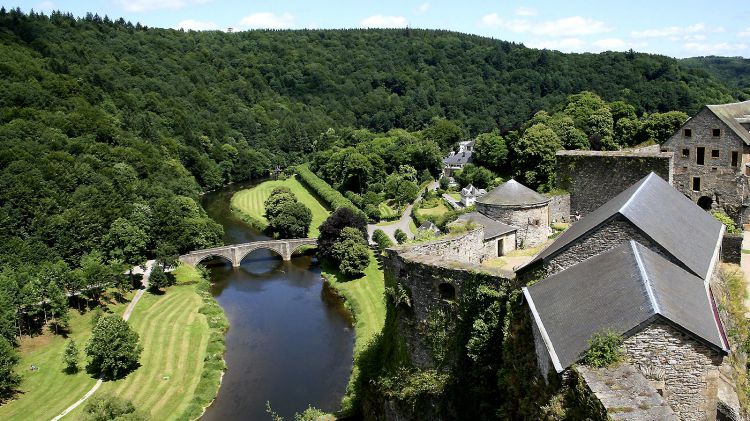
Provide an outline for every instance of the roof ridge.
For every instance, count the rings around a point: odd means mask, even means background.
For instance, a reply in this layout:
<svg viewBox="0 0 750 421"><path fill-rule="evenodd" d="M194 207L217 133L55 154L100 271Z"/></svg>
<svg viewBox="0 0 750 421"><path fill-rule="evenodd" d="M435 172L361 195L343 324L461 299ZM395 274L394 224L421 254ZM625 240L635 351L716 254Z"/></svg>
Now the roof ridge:
<svg viewBox="0 0 750 421"><path fill-rule="evenodd" d="M639 244L634 240L630 240L630 245L637 265L644 283L645 288L654 311L657 314L661 314L660 308L655 296L651 282L642 259L641 260L640 252L635 244Z"/></svg>

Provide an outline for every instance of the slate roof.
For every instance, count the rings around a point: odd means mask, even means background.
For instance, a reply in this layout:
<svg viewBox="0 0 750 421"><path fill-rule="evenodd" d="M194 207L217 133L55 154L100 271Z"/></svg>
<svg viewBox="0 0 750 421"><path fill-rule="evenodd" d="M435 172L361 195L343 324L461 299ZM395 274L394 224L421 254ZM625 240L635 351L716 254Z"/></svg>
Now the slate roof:
<svg viewBox="0 0 750 421"><path fill-rule="evenodd" d="M488 240L518 230L518 228L495 220L484 215L478 212L471 212L460 216L459 216L458 220L469 221L484 227L484 240Z"/></svg>
<svg viewBox="0 0 750 421"><path fill-rule="evenodd" d="M700 278L688 272L641 244L631 240L523 289L554 366L559 373L581 358L588 347L588 341L594 333L609 329L628 337L662 318L719 352L728 353L729 346L708 285Z"/></svg>
<svg viewBox="0 0 750 421"><path fill-rule="evenodd" d="M642 231L645 235L658 244L695 274L703 279L708 279L715 263L716 252L720 244L724 228L722 224L675 189L654 173L650 174L574 224L551 244L537 255L528 265L551 257L565 249L572 243L616 216L621 215Z"/></svg>
<svg viewBox="0 0 750 421"><path fill-rule="evenodd" d="M472 151L463 152L452 154L445 158L443 162L447 165L451 165L466 164L471 162L473 153Z"/></svg>
<svg viewBox="0 0 750 421"><path fill-rule="evenodd" d="M750 101L744 101L744 102L716 105L706 105L706 107L728 126L743 140L746 145L750 145L750 133L747 128L743 127L740 121L750 115Z"/></svg>
<svg viewBox="0 0 750 421"><path fill-rule="evenodd" d="M496 187L481 198L477 200L478 203L490 205L507 206L528 206L548 203L550 199L519 183L513 179L512 179Z"/></svg>

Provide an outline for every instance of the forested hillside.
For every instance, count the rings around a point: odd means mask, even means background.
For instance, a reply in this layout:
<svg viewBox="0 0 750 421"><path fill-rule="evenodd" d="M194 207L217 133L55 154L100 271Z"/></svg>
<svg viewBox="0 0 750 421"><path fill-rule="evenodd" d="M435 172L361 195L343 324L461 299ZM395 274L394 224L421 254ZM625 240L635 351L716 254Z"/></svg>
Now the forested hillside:
<svg viewBox="0 0 750 421"><path fill-rule="evenodd" d="M694 69L700 72L704 72L715 77L732 89L737 90L732 94L741 100L750 99L750 59L739 57L723 57L710 56L706 57L697 57L684 59L680 61L680 65L689 69Z"/></svg>

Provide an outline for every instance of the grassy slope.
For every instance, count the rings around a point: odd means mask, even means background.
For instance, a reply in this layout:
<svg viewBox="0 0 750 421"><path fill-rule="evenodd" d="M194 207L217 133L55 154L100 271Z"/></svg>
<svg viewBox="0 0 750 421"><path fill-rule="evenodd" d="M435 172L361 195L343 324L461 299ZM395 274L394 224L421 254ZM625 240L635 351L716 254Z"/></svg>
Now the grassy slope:
<svg viewBox="0 0 750 421"><path fill-rule="evenodd" d="M18 366L23 379L20 388L22 392L12 401L0 406L0 420L40 420L51 419L80 398L96 383L96 379L87 374L82 368L77 374L68 375L63 372L62 354L68 339L46 332L33 338L27 337L22 338L19 350L22 358ZM70 338L75 340L80 352L81 367L85 366L83 348L91 333L91 319L94 312L88 312L82 315L71 309ZM127 303L110 305L109 308L113 313L120 314L125 310ZM38 366L38 371L28 370L31 364Z"/></svg>
<svg viewBox="0 0 750 421"><path fill-rule="evenodd" d="M231 200L231 205L233 209L237 210L242 214L260 223L261 227L267 226L267 221L263 215L265 211L263 203L270 195L271 191L276 187L283 186L290 188L300 202L306 205L312 212L312 221L310 229L310 237L317 237L319 225L326 219L329 213L320 203L296 178L291 177L285 180L274 180L264 182L250 189L243 190L236 193Z"/></svg>
<svg viewBox="0 0 750 421"><path fill-rule="evenodd" d="M400 216L399 210L397 208L395 209L385 202L382 202L378 207L380 214L381 219L384 219L388 220L393 219L398 219Z"/></svg>
<svg viewBox="0 0 750 421"><path fill-rule="evenodd" d="M450 211L449 207L446 207L442 200L441 200L437 206L430 208L421 208L416 211L420 216L424 216L431 215L440 216Z"/></svg>
<svg viewBox="0 0 750 421"><path fill-rule="evenodd" d="M355 316L355 337L354 358L355 362L345 398L342 404L344 411L348 410L356 397L351 396L354 389L352 385L356 382L359 370L356 364L357 357L365 348L374 335L380 332L383 328L385 317L384 285L383 273L376 258L371 254L370 263L365 271L365 275L358 279L343 281L343 276L327 268L324 275L330 284L334 288L344 297L346 305Z"/></svg>

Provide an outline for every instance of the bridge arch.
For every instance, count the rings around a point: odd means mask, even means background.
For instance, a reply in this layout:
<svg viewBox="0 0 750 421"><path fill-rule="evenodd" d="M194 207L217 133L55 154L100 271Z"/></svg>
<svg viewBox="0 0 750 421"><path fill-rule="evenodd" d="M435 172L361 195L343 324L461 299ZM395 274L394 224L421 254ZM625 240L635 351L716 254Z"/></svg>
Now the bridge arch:
<svg viewBox="0 0 750 421"><path fill-rule="evenodd" d="M241 265L242 261L250 255L255 252L259 250L268 250L274 253L278 256L282 258L283 260L287 260L282 250L279 250L278 247L275 247L267 245L258 245L260 246L248 248L239 253L237 259L237 266Z"/></svg>
<svg viewBox="0 0 750 421"><path fill-rule="evenodd" d="M204 261L214 258L220 258L228 262L234 266L234 262L231 256L226 255L221 253L208 253L208 254L197 256L193 259L194 261L193 265L197 265Z"/></svg>

